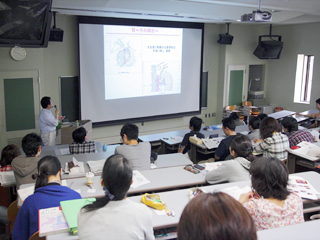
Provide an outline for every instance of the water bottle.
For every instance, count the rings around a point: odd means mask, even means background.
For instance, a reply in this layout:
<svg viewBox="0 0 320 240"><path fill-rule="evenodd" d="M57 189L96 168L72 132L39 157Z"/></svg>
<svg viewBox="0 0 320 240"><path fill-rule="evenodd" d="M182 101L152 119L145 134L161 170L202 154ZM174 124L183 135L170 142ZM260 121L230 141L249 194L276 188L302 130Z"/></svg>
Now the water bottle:
<svg viewBox="0 0 320 240"><path fill-rule="evenodd" d="M103 146L103 151L106 152L107 151L107 147L106 142Z"/></svg>

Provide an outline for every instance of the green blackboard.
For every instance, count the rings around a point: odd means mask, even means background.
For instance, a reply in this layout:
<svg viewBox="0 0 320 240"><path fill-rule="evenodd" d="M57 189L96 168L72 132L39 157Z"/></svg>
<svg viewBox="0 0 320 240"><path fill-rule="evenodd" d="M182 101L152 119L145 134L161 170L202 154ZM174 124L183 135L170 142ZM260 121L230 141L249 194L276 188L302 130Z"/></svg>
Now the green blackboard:
<svg viewBox="0 0 320 240"><path fill-rule="evenodd" d="M66 116L66 120L67 119L71 122L73 122L77 120L80 120L79 115L79 81L77 76L73 77L60 77L61 100L61 115Z"/></svg>
<svg viewBox="0 0 320 240"><path fill-rule="evenodd" d="M5 105L6 127L6 131L14 131L31 129L35 129L35 120L34 103L33 82L33 78L19 78L17 79L4 79L4 87Z"/></svg>

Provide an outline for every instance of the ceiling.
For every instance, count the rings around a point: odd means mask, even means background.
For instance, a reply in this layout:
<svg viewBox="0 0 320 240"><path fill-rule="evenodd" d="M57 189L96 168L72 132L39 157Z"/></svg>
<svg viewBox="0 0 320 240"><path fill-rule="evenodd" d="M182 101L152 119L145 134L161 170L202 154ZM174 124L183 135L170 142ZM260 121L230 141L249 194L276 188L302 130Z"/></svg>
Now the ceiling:
<svg viewBox="0 0 320 240"><path fill-rule="evenodd" d="M218 23L232 22L237 23L243 14L251 12L259 8L259 0L53 0L52 10L62 14L75 15L95 16L125 18L131 18L191 22ZM294 24L316 22L320 22L320 0L261 0L261 11L272 11L272 24Z"/></svg>

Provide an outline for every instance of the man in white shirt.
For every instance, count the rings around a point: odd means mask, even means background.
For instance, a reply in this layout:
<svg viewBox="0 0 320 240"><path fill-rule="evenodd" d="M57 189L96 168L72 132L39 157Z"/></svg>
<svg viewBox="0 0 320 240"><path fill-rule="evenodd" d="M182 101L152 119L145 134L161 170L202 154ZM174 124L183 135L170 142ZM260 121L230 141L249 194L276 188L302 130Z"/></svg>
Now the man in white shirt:
<svg viewBox="0 0 320 240"><path fill-rule="evenodd" d="M40 121L41 139L42 137L43 146L54 146L55 144L56 132L56 127L58 124L58 120L61 120L65 118L64 116L59 116L60 111L56 108L55 112L55 116L54 117L50 110L53 106L53 105L51 101L51 98L46 96L41 99L41 105L43 109L41 110L39 121Z"/></svg>

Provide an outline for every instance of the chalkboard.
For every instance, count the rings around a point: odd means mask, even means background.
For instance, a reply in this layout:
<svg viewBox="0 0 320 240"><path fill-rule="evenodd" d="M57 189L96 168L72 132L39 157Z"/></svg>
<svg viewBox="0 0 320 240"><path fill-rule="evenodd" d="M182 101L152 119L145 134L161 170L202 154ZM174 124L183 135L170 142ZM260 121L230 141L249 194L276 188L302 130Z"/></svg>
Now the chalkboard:
<svg viewBox="0 0 320 240"><path fill-rule="evenodd" d="M73 122L77 120L81 120L79 118L80 114L79 113L80 109L79 100L79 81L77 76L72 76L74 77L60 77L60 85L61 107L61 115L66 117L70 122Z"/></svg>
<svg viewBox="0 0 320 240"><path fill-rule="evenodd" d="M6 131L14 131L31 129L35 129L35 118L34 103L33 82L33 78L18 78L16 79L4 79L4 89L5 105L6 127Z"/></svg>

